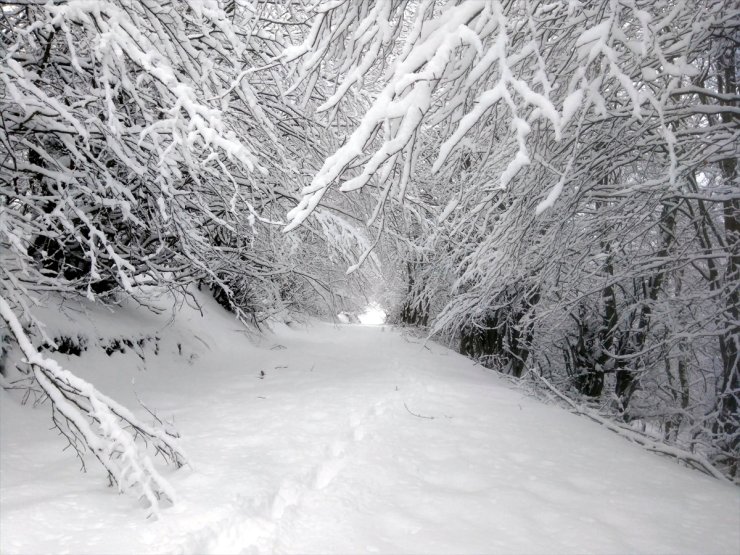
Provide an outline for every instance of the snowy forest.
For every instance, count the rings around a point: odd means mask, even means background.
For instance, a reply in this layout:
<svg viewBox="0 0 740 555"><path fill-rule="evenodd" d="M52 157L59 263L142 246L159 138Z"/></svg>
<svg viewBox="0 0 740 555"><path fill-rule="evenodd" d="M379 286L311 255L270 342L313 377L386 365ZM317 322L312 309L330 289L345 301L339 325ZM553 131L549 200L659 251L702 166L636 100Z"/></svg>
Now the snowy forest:
<svg viewBox="0 0 740 555"><path fill-rule="evenodd" d="M730 0L0 0L0 299L3 389L43 409L47 423L91 470L97 464L120 491L132 491L156 511L175 495L164 473L189 462L176 429L75 371L74 345L48 331L46 317L62 302L81 302L115 312L126 303L157 311L149 296L154 289L190 304L207 295L258 338L276 325L313 318L336 322L374 302L388 311L387 323L421 340L447 346L514 384L720 481L737 481L740 452L740 103L740 7Z"/></svg>

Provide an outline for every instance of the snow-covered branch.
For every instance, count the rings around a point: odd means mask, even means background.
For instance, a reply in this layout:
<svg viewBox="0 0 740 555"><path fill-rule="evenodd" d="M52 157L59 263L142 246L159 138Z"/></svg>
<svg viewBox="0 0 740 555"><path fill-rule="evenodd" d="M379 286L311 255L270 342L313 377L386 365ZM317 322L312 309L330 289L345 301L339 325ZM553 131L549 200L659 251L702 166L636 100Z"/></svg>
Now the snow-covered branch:
<svg viewBox="0 0 740 555"><path fill-rule="evenodd" d="M116 485L120 492L134 492L146 501L153 515L158 515L160 501L164 499L171 502L175 501L175 491L155 468L145 449L137 442L137 438L162 456L165 461L180 467L187 461L175 434L153 427L141 421L127 409L101 393L92 385L64 369L54 360L41 355L28 338L21 324L5 298L0 297L0 315L20 347L26 362L31 366L34 378L51 403L53 421L58 430L65 436L84 464L84 454L89 450L106 470L112 483Z"/></svg>

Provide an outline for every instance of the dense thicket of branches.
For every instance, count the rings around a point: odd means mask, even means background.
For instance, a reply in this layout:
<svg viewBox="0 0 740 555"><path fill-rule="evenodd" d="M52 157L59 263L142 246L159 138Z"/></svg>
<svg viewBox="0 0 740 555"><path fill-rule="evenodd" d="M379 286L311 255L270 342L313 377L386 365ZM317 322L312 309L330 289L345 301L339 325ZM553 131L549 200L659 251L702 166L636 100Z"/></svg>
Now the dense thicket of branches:
<svg viewBox="0 0 740 555"><path fill-rule="evenodd" d="M324 207L299 233L282 234L284 214L296 203L296 185L318 165L332 143L326 130L309 125L302 111L317 101L310 96L301 108L285 100L288 72L276 60L287 44L280 21L291 18L285 8L269 3L256 7L238 2L136 0L54 2L2 2L0 29L4 59L0 69L0 300L10 308L2 316L21 345L29 334L36 346L52 342L35 323L33 307L52 295L79 295L105 302L123 294L142 296L142 285L165 287L184 294L191 284L211 288L217 299L244 321L257 323L286 311L327 311L350 285L343 271L368 247L363 235L354 228L340 206ZM96 392L82 393L51 365L32 363L28 368L52 400L56 424L76 448L92 444L90 430L110 438L95 407L108 404ZM122 419L134 436L142 435L129 419ZM93 427L81 431L86 418ZM27 326L12 326L15 318Z"/></svg>
<svg viewBox="0 0 740 555"><path fill-rule="evenodd" d="M330 122L369 92L374 101L340 148L326 160L290 216L290 229L300 223L334 186L346 192L362 189L377 205L369 224L385 228L394 239L386 244L402 264L399 288L407 295L397 308L401 321L424 325L458 343L460 351L504 372L520 377L534 368L564 390L669 442L706 453L733 475L738 471L738 342L738 269L740 200L737 170L740 131L737 80L740 13L730 1L609 1L577 3L529 1L497 2L342 2L325 4L302 46L289 51L289 60L296 56L300 82L335 81L332 96L319 108ZM363 76L372 76L373 85L362 87Z"/></svg>
<svg viewBox="0 0 740 555"><path fill-rule="evenodd" d="M606 414L688 450L704 454L730 474L738 473L740 199L737 164L740 141L738 89L740 11L728 0L602 0L589 2L392 0L289 2L110 0L69 2L3 1L3 39L0 188L0 293L21 321L32 322L32 306L50 292L102 298L149 283L181 290L194 283L205 285L241 317L258 321L285 309L316 311L357 294L363 275L381 265L400 320L454 341L462 352L513 376L535 375Z"/></svg>

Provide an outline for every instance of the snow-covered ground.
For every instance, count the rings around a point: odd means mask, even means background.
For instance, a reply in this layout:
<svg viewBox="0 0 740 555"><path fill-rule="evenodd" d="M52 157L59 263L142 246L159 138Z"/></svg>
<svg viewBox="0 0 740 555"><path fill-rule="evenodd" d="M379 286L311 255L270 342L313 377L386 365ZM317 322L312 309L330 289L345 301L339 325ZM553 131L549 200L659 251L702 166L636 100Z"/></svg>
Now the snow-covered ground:
<svg viewBox="0 0 740 555"><path fill-rule="evenodd" d="M216 304L200 296L205 317L187 304L174 320L170 311L155 315L129 305L113 315L95 308L89 317L75 307L55 307L50 329L78 333L90 343L82 357L58 356L67 366L117 400L136 408L136 396L177 426L192 467L164 472L179 494L177 503L154 522L134 498L110 490L99 466L91 460L84 475L62 441L49 428L48 406L18 406L19 392L1 393L0 552L7 553L714 553L740 553L740 490L643 450L587 420L529 398L489 371L436 344L425 345L385 326L315 324L293 328L279 327L261 337L248 337L243 328ZM115 338L139 338L141 344L108 356L100 345L111 347Z"/></svg>

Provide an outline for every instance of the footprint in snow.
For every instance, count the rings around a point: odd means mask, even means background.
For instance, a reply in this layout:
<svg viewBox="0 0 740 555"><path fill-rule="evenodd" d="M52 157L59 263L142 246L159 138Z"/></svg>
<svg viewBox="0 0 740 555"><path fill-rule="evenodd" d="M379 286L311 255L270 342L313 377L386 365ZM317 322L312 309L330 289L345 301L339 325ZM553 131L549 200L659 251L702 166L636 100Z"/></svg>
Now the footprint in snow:
<svg viewBox="0 0 740 555"><path fill-rule="evenodd" d="M297 505L300 497L300 487L290 481L286 481L281 486L273 501L271 514L273 519L277 520L281 518L289 507Z"/></svg>
<svg viewBox="0 0 740 555"><path fill-rule="evenodd" d="M327 487L336 477L345 465L345 459L334 459L326 462L320 466L316 474L314 485L315 489L321 490Z"/></svg>
<svg viewBox="0 0 740 555"><path fill-rule="evenodd" d="M364 439L366 433L364 427L360 426L359 426L353 430L353 439L358 442Z"/></svg>
<svg viewBox="0 0 740 555"><path fill-rule="evenodd" d="M339 457L344 454L345 450L345 443L341 441L336 441L331 444L329 451L332 457Z"/></svg>

